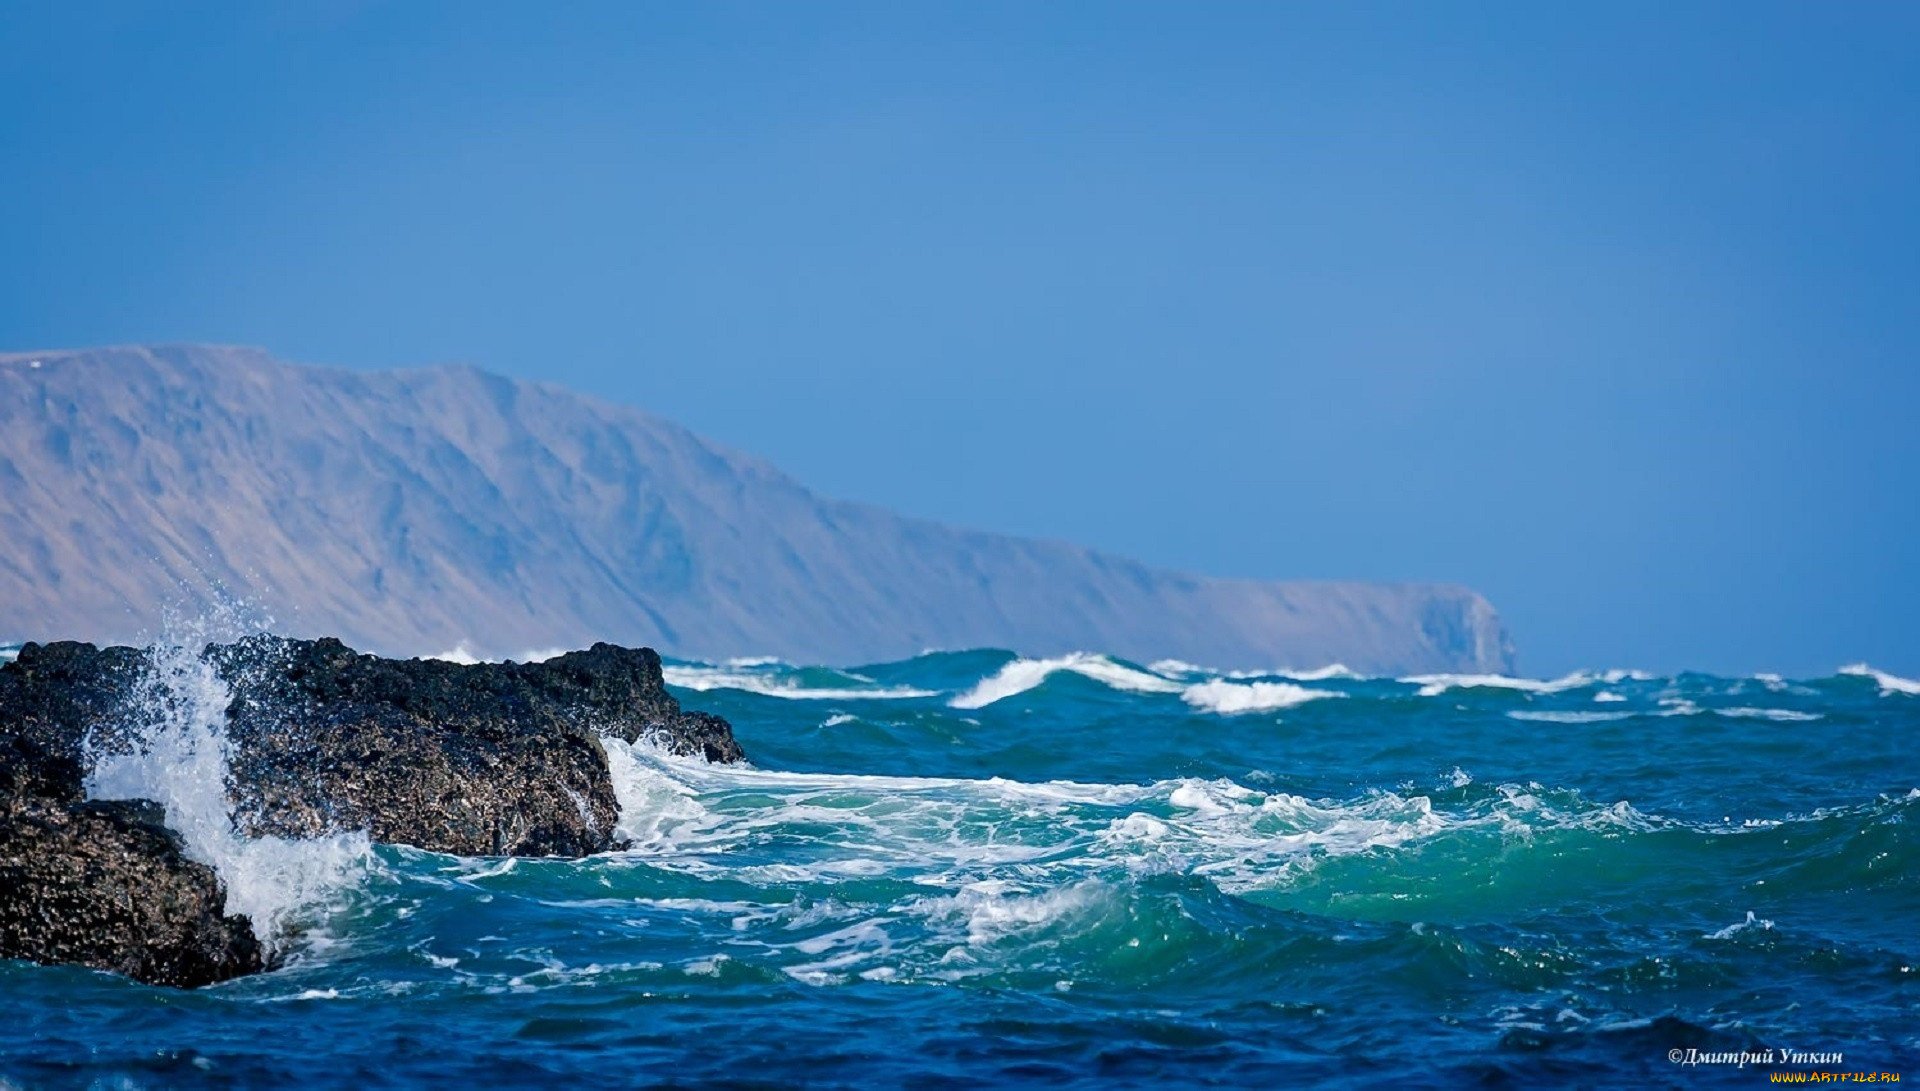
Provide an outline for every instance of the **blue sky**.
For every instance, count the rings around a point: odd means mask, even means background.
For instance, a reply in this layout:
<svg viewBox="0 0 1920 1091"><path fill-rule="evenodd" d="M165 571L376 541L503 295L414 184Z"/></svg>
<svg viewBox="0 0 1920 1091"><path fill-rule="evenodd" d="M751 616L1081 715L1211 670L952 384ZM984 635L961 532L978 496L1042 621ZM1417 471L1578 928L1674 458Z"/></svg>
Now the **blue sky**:
<svg viewBox="0 0 1920 1091"><path fill-rule="evenodd" d="M163 339L254 343L299 360L376 367L461 360L646 407L773 460L819 490L964 525L1084 541L1171 566L1225 575L1465 580L1496 601L1535 674L1583 665L1822 673L1852 659L1920 672L1920 9L1909 5L1025 5L47 5L0 8L0 346L23 349Z"/></svg>

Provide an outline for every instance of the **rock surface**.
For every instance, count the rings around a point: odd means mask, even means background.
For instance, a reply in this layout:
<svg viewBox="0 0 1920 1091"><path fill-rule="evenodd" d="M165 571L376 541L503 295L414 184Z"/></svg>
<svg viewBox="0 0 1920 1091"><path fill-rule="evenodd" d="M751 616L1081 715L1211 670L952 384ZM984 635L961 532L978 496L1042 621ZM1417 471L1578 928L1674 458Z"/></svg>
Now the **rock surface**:
<svg viewBox="0 0 1920 1091"><path fill-rule="evenodd" d="M264 950L246 917L224 913L225 891L211 867L187 858L178 836L164 826L159 806L144 801L72 802L22 795L0 802L0 957L88 966L117 972L150 984L195 987L258 971L266 966Z"/></svg>
<svg viewBox="0 0 1920 1091"><path fill-rule="evenodd" d="M602 736L652 742L676 753L725 762L743 757L726 721L682 708L664 686L659 658L653 651L600 644L539 663L465 664L362 656L338 641L259 637L205 648L201 658L228 696L229 791L238 828L245 834L301 837L363 829L375 840L459 854L580 855L615 848L618 811ZM224 914L225 893L214 870L190 858L154 803L85 801L89 748L109 752L140 745L140 728L171 694L149 650L61 642L25 645L0 671L0 957L100 966L157 984L198 985L261 969L265 958L246 918Z"/></svg>
<svg viewBox="0 0 1920 1091"><path fill-rule="evenodd" d="M464 665L430 660L395 661L356 653L337 640L289 641L267 637L209 651L234 694L228 713L233 775L243 826L253 833L306 837L337 829L366 829L374 840L467 855L582 855L615 848L616 800L600 736L646 739L677 753L728 763L743 756L724 719L682 711L663 685L659 657L649 649L626 649L604 644L537 663Z"/></svg>
<svg viewBox="0 0 1920 1091"><path fill-rule="evenodd" d="M151 984L198 986L263 969L266 958L247 918L224 913L225 891L213 869L187 857L179 837L164 826L159 806L145 801L88 802L83 799L86 767L82 749L87 725L116 714L143 665L134 649L89 650L89 655L54 654L24 668L0 667L0 957L84 965L118 972Z"/></svg>

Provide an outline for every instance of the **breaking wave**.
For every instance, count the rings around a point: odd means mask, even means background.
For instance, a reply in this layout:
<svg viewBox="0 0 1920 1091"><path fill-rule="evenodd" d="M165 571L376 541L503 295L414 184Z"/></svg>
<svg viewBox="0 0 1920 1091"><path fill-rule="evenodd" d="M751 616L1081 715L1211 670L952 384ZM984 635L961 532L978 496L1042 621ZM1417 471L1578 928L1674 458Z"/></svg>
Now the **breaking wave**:
<svg viewBox="0 0 1920 1091"><path fill-rule="evenodd" d="M808 685L803 678L787 677L793 672L783 671L777 674L750 673L743 669L756 666L784 666L777 661L757 660L732 664L730 668L671 665L664 666L663 673L668 684L698 692L716 689L730 689L790 700L896 700L937 696L934 691L907 687L885 687L859 683L869 681L855 677L846 678L855 685Z"/></svg>
<svg viewBox="0 0 1920 1091"><path fill-rule="evenodd" d="M1183 690L1181 684L1162 675L1129 666L1104 656L1078 652L1048 660L1017 658L949 702L954 708L977 709L1034 689L1057 673L1068 672L1097 681L1117 690L1139 693L1174 693Z"/></svg>
<svg viewBox="0 0 1920 1091"><path fill-rule="evenodd" d="M226 912L246 915L257 937L271 950L282 950L294 936L320 922L371 862L371 845L364 834L346 833L315 839L246 836L238 829L228 793L229 755L225 713L232 696L227 685L198 652L176 643L153 646L147 669L139 681L130 722L111 725L111 740L96 734L89 739L90 770L86 785L90 799L148 799L162 804L168 826L180 834L188 856L214 868L224 884Z"/></svg>
<svg viewBox="0 0 1920 1091"><path fill-rule="evenodd" d="M1242 683L1218 679L1192 685L1182 691L1182 700L1195 708L1226 714L1275 710L1293 707L1314 700L1347 696L1342 692L1308 688L1290 683L1257 681Z"/></svg>
<svg viewBox="0 0 1920 1091"><path fill-rule="evenodd" d="M1920 695L1920 681L1904 678L1874 669L1863 663L1845 666L1840 669L1840 674L1848 676L1868 677L1874 680L1879 686L1883 695Z"/></svg>

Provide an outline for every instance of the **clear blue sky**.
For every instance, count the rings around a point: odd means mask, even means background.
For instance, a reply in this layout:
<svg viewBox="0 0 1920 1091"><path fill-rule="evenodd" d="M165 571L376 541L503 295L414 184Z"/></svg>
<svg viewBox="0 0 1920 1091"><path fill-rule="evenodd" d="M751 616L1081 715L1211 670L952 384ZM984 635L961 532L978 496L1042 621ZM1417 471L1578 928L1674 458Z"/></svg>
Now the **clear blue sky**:
<svg viewBox="0 0 1920 1091"><path fill-rule="evenodd" d="M1487 592L1510 621L1529 672L1604 665L1823 673L1851 659L1920 672L1920 8L1910 4L913 5L409 3L0 7L0 348L190 339L260 344L293 359L368 367L462 360L643 406L771 459L819 490L966 525L1084 541L1167 565L1232 576L1461 579Z"/></svg>

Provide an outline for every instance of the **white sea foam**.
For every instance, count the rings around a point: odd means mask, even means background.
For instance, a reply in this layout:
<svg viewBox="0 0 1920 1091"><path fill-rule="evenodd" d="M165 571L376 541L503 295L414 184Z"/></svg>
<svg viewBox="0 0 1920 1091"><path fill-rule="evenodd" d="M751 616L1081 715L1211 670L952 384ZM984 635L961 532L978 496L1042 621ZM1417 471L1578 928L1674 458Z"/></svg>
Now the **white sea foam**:
<svg viewBox="0 0 1920 1091"><path fill-rule="evenodd" d="M1007 880L985 880L969 883L952 896L922 900L913 907L916 912L931 917L948 916L964 920L966 943L976 947L990 945L1016 934L1049 926L1079 913L1111 893L1109 886L1095 878L1056 888L1032 891Z"/></svg>
<svg viewBox="0 0 1920 1091"><path fill-rule="evenodd" d="M476 665L482 663L501 662L539 663L566 654L572 649L553 647L529 649L511 657L499 658L482 656L463 641L451 649L421 657L425 659L449 662L461 665Z"/></svg>
<svg viewBox="0 0 1920 1091"><path fill-rule="evenodd" d="M1228 780L1177 779L1142 785L778 772L674 757L645 744L629 746L614 739L607 744L621 811L620 832L633 842L632 858L654 868L777 887L906 874L917 884L956 889L978 881L1019 876L1054 886L1123 870L1145 872L1172 870L1201 874L1230 892L1268 885L1317 866L1321 859L1388 848L1433 835L1454 821L1435 812L1426 797L1377 793L1349 803L1254 790ZM786 845L786 861L767 864L763 852L739 853L771 839ZM807 959L808 972L830 972L818 959ZM738 926L751 927L758 918L745 915Z"/></svg>
<svg viewBox="0 0 1920 1091"><path fill-rule="evenodd" d="M1344 665L1336 663L1309 670L1278 668L1270 670L1219 670L1176 659L1162 659L1151 664L1149 669L1168 678L1200 675L1236 679L1281 678L1296 681L1322 681L1334 679L1358 680L1363 677Z"/></svg>
<svg viewBox="0 0 1920 1091"><path fill-rule="evenodd" d="M1182 699L1192 707L1224 714L1233 714L1289 708L1313 700L1347 696L1337 691L1313 689L1285 682L1261 682L1239 683L1216 679L1187 687L1182 693Z"/></svg>
<svg viewBox="0 0 1920 1091"><path fill-rule="evenodd" d="M775 675L758 674L739 669L730 670L716 667L671 665L663 668L664 680L670 685L698 691L729 689L786 699L805 700L891 700L924 698L938 695L933 691L909 687L810 687L797 685Z"/></svg>
<svg viewBox="0 0 1920 1091"><path fill-rule="evenodd" d="M1607 684L1618 684L1625 681L1633 681L1644 682L1654 680L1657 676L1649 672L1636 669L1623 669L1615 668L1601 672L1598 676L1598 680Z"/></svg>
<svg viewBox="0 0 1920 1091"><path fill-rule="evenodd" d="M1882 696L1903 695L1920 695L1920 681L1899 677L1873 668L1864 663L1858 663L1841 667L1839 673L1843 675L1869 677L1879 685Z"/></svg>
<svg viewBox="0 0 1920 1091"><path fill-rule="evenodd" d="M1035 688L1056 672L1066 671L1079 674L1120 690L1167 693L1178 692L1183 688L1181 684L1162 676L1123 665L1103 656L1077 652L1061 657L1045 659L1016 659L966 692L950 700L951 707L969 709L982 707Z"/></svg>
<svg viewBox="0 0 1920 1091"><path fill-rule="evenodd" d="M949 702L952 707L965 709L980 708L1038 687L1056 673L1069 672L1086 677L1118 690L1142 693L1177 693L1193 708L1223 714L1233 714L1281 709L1317 699L1346 696L1335 691L1311 689L1285 682L1238 682L1219 677L1191 684L1170 678L1169 674L1204 673L1204 669L1172 659L1156 662L1151 673L1132 668L1104 656L1074 653L1052 659L1016 659Z"/></svg>
<svg viewBox="0 0 1920 1091"><path fill-rule="evenodd" d="M1298 681L1319 681L1337 679L1360 680L1362 676L1343 664L1335 663L1309 670L1279 670L1272 673ZM1233 672L1231 676L1242 676L1242 672Z"/></svg>
<svg viewBox="0 0 1920 1091"><path fill-rule="evenodd" d="M1514 720L1571 724L1610 722L1631 719L1635 714L1628 712L1565 710L1516 710L1507 712L1506 716Z"/></svg>
<svg viewBox="0 0 1920 1091"><path fill-rule="evenodd" d="M826 986L865 980L957 980L1028 964L1035 953L1094 929L1132 929L1141 878L1163 874L1194 876L1232 894L1287 890L1335 860L1395 853L1453 831L1478 831L1476 836L1525 841L1541 830L1642 831L1664 824L1623 802L1599 807L1571 792L1508 784L1453 797L1444 813L1427 796L1375 791L1350 799L1313 799L1217 779L1180 778L1141 785L784 772L710 763L615 741L608 744L624 830L636 846L600 864L687 875L724 900L634 900L631 904L717 915L723 940L807 984ZM877 879L909 883L925 892L879 905L844 884ZM683 967L702 974L713 959L704 955ZM1474 782L1457 769L1449 780L1456 790Z"/></svg>
<svg viewBox="0 0 1920 1091"><path fill-rule="evenodd" d="M831 984L844 979L845 974L859 970L863 976L888 967L862 965L887 958L893 949L892 938L886 927L891 921L886 918L861 920L831 932L801 940L788 946L792 950L815 958L811 961L785 967L785 972L800 981L816 985Z"/></svg>
<svg viewBox="0 0 1920 1091"><path fill-rule="evenodd" d="M1554 693L1586 686L1605 680L1605 676L1597 676L1584 672L1575 672L1553 680L1543 680L1513 677L1495 674L1456 674L1448 673L1410 676L1398 679L1401 683L1421 686L1417 695L1425 697L1438 696L1452 689L1489 688L1507 689L1538 694ZM1618 677L1623 678L1628 675L1622 671Z"/></svg>
<svg viewBox="0 0 1920 1091"><path fill-rule="evenodd" d="M226 888L225 911L247 915L257 936L270 946L278 946L291 926L309 922L359 877L371 859L369 838L359 832L307 840L243 836L237 831L227 797L229 758L225 712L232 695L209 663L185 647L163 646L153 649L151 668L139 683L136 706L140 721L127 725L132 750L95 751L87 785L89 797L101 799L148 799L162 804L168 825L181 835L188 855L215 868Z"/></svg>
<svg viewBox="0 0 1920 1091"><path fill-rule="evenodd" d="M1758 918L1754 912L1750 910L1746 912L1744 921L1726 927L1706 935L1706 939L1721 940L1730 939L1742 932L1750 930L1767 931L1775 928L1772 920Z"/></svg>
<svg viewBox="0 0 1920 1091"><path fill-rule="evenodd" d="M645 753L652 750L644 744L630 744L618 738L606 737L602 741L607 758L618 811L615 835L635 849L642 850L669 844L677 829L709 820L710 814L697 800L693 789L665 774L656 763L645 759ZM636 745L642 749L642 755L636 755Z"/></svg>
<svg viewBox="0 0 1920 1091"><path fill-rule="evenodd" d="M1715 714L1730 718L1764 719L1782 722L1809 722L1823 719L1821 714L1785 709L1746 707L1733 707L1712 709Z"/></svg>

